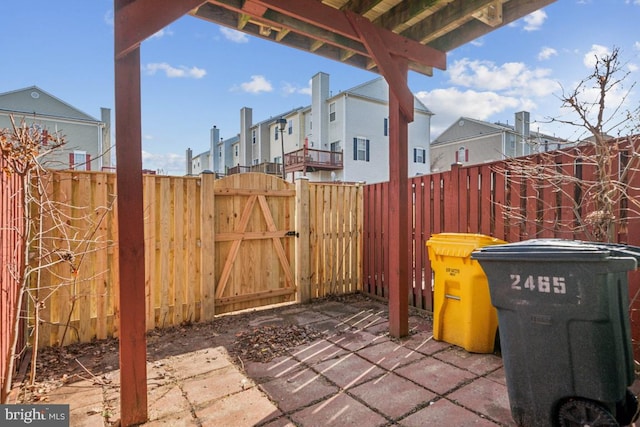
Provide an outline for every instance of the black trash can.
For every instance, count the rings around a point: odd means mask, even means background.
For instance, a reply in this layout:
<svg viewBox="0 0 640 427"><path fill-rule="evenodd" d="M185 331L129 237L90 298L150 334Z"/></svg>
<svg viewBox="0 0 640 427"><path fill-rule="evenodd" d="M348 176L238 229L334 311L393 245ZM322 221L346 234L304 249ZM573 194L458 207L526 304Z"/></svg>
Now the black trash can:
<svg viewBox="0 0 640 427"><path fill-rule="evenodd" d="M610 245L558 239L537 239L516 243L483 247L470 255L480 263L488 279L491 301L497 310L502 354L512 416L519 426L533 427L564 426L606 426L629 425L635 417L638 405L636 397L627 389L634 381L634 366L629 318L628 272L637 268L640 257L640 248L614 244Z"/></svg>

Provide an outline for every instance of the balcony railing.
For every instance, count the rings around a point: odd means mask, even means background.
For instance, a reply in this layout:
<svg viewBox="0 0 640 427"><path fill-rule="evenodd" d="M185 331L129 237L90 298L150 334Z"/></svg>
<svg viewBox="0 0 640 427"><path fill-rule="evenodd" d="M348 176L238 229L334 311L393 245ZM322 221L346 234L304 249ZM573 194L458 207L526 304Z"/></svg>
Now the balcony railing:
<svg viewBox="0 0 640 427"><path fill-rule="evenodd" d="M231 175L240 173L255 172L264 173L268 174L282 176L282 165L279 163L266 162L257 165L247 166L241 166L239 165L229 168L226 175Z"/></svg>
<svg viewBox="0 0 640 427"><path fill-rule="evenodd" d="M302 171L333 170L343 169L343 152L328 151L305 148L285 154L285 172Z"/></svg>
<svg viewBox="0 0 640 427"><path fill-rule="evenodd" d="M311 172L321 170L335 170L343 168L343 151L338 152L310 149L305 148L285 154L285 169L287 173L299 171ZM240 173L255 172L263 173L280 176L282 175L282 163L265 162L257 165L247 166L238 165L228 169L226 175L231 175Z"/></svg>

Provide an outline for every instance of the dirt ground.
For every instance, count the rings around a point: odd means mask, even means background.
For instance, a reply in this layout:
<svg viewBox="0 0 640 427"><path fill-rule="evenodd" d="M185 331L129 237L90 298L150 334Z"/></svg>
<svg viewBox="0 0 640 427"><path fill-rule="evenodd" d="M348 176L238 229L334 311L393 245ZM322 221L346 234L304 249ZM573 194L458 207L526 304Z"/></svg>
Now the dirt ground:
<svg viewBox="0 0 640 427"><path fill-rule="evenodd" d="M279 307L221 316L207 323L195 323L162 329L155 329L147 332L147 361L152 362L164 359L168 357L209 347L215 339L215 344L224 346L235 362L240 368L247 361L256 361L265 362L285 354L286 349L310 342L317 338L322 337L322 333L310 326L300 326L288 322L282 313L291 309L291 304ZM36 380L35 385L29 385L27 378L14 378L14 389L12 402L19 403L47 402L47 395L53 390L63 385L83 380L89 380L101 384L110 381L107 373L119 368L118 339L107 339L86 343L78 343L62 347L50 347L38 350ZM361 294L348 295L315 300L310 304L315 304L333 300L344 302L353 302L371 300L368 296ZM278 321L255 324L251 322L258 311L262 319L272 314Z"/></svg>

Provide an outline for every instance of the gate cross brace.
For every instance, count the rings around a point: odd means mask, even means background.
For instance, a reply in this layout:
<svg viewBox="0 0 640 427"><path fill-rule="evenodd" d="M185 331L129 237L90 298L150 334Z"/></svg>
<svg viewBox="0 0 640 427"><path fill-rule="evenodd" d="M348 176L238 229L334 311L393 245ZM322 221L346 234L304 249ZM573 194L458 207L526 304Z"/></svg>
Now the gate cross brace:
<svg viewBox="0 0 640 427"><path fill-rule="evenodd" d="M234 240L224 265L223 270L216 288L216 298L221 298L227 286L231 273L232 266L234 265L241 244L243 240L243 235L246 231L250 216L257 199L269 232L273 233L278 231L264 195L251 195L244 207L240 221L235 229L235 233L238 237ZM279 236L271 237L277 255L286 277L286 284L285 288L290 288L294 282L293 275L283 246Z"/></svg>

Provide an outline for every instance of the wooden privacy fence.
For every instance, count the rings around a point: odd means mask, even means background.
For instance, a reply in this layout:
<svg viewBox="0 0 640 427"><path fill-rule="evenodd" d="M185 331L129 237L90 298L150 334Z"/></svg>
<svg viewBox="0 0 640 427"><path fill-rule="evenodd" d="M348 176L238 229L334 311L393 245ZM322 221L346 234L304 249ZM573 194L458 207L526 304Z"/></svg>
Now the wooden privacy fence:
<svg viewBox="0 0 640 427"><path fill-rule="evenodd" d="M0 330L0 394L0 402L4 402L6 397L4 393L4 381L8 378L9 360L11 353L11 345L16 333L13 320L18 309L18 294L21 284L19 277L22 270L24 258L24 243L22 237L24 233L23 211L24 205L22 180L18 175L6 175L4 160L0 156ZM18 349L23 347L24 338L21 327L18 331Z"/></svg>
<svg viewBox="0 0 640 427"><path fill-rule="evenodd" d="M195 177L144 176L146 329L210 320L217 314L289 301L303 301L332 294L351 293L360 289L363 186L309 183L305 178L293 185L273 176L256 173L245 173L217 180L211 173ZM119 323L116 174L70 171L49 171L47 185L47 196L58 204L67 220L55 227L45 217L42 229L49 230L43 239L44 248L66 258L42 274L37 288L40 322L38 343L41 347L117 336ZM36 307L30 306L32 317Z"/></svg>
<svg viewBox="0 0 640 427"><path fill-rule="evenodd" d="M569 179L556 185L541 182L543 174L539 175L540 179L526 177L519 171L523 166L522 162L511 161L469 166L453 165L451 171L411 178L408 184L409 223L410 233L406 259L409 277L414 279L409 285L409 304L415 307L431 311L433 307L432 292L432 271L425 242L434 234L446 232L478 233L513 242L536 238L559 238L589 240L588 227L579 221L580 216L586 217L592 204L589 185L598 181L595 168L583 160L590 151L575 148L529 158L527 164L540 168L550 167L565 174ZM387 237L388 183L365 185L364 198L365 212L363 228L363 292L387 298L389 294L387 270L389 270ZM613 178L624 180L627 187L627 194L616 203L614 215L619 220L612 233L616 242L640 246L640 217L631 202L638 199L640 186L640 174L633 170L624 176L621 172L635 150L621 145L611 166ZM631 271L629 283L631 302L631 319L634 342L640 342L640 273Z"/></svg>

